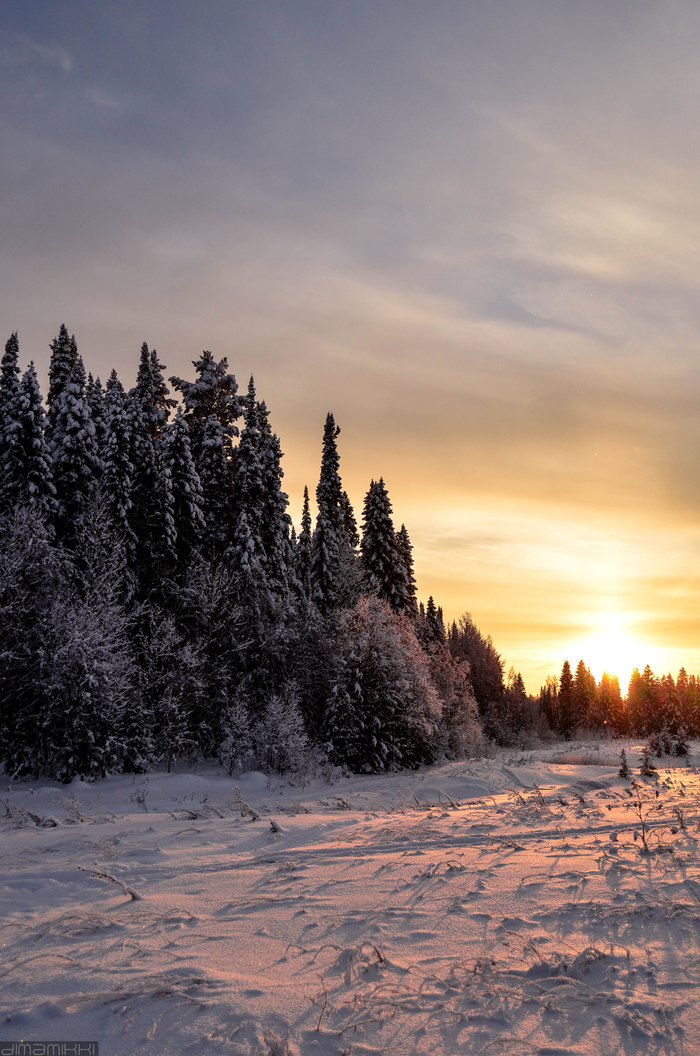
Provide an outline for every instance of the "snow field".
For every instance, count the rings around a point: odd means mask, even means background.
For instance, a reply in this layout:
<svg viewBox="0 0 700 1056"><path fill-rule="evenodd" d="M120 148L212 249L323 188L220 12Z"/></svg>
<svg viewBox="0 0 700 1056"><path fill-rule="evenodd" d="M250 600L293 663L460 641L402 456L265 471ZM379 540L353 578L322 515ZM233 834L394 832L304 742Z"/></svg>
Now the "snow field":
<svg viewBox="0 0 700 1056"><path fill-rule="evenodd" d="M532 1054L692 1053L700 1051L700 857L700 776L693 765L659 770L658 780L639 781L637 744L624 743L640 790L618 777L615 747L569 746L384 776L355 777L303 789L253 773L235 779L210 771L111 777L98 784L14 784L3 795L0 889L0 1039L99 1039L104 1054L209 1053L242 1056L499 1053Z"/></svg>

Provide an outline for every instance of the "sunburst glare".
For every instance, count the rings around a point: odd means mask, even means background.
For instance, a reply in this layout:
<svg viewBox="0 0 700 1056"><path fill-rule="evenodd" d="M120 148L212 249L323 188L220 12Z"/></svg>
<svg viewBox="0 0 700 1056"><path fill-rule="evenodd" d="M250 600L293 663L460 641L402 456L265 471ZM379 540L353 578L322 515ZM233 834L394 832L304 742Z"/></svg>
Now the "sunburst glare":
<svg viewBox="0 0 700 1056"><path fill-rule="evenodd" d="M575 641L570 648L573 663L582 658L598 681L604 672L617 675L623 694L626 689L632 669L636 666L644 666L648 650L643 642L636 638L629 628L630 619L623 614L615 612L600 614L596 622L597 626L590 635Z"/></svg>

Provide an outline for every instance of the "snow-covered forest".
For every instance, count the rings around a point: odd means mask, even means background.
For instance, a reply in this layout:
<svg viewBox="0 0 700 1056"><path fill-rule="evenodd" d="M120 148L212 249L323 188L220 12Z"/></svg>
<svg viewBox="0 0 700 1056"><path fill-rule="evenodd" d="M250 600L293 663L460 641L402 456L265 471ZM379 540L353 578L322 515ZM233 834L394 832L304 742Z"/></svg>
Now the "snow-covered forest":
<svg viewBox="0 0 700 1056"><path fill-rule="evenodd" d="M33 364L22 374L17 333L6 342L0 379L0 634L0 731L4 769L10 776L91 777L119 771L140 773L180 758L217 760L229 770L310 771L330 764L360 773L465 757L491 741L504 746L522 744L531 733L569 738L582 729L653 736L656 754L684 751L685 738L700 733L700 686L693 675L655 677L649 667L633 673L626 699L614 675L597 682L583 661L549 679L537 698L527 696L521 676L512 669L504 679L504 661L467 614L447 627L433 598L419 604L408 530L394 526L390 499L383 479L370 482L359 523L341 479L337 423L329 412L323 431L314 525L307 487L298 534L287 511L280 444L252 378L243 396L233 374L207 350L193 363L195 379L167 378L156 351L143 344L135 384L127 391L113 370L105 386L86 371L75 340L63 325L52 343L46 403Z"/></svg>
<svg viewBox="0 0 700 1056"><path fill-rule="evenodd" d="M156 351L143 345L135 384L128 391L113 370L104 386L86 372L74 338L63 325L52 345L46 407L33 363L21 374L17 333L6 343L0 384L2 557L0 575L2 750L6 774L71 778L118 771L143 772L181 757L213 758L233 769L300 770L331 764L362 772L465 756L483 740L482 727L458 628L446 636L441 611L430 598L425 608L417 602L409 533L392 523L392 506L383 480L370 482L359 525L339 473L338 425L328 413L323 434L314 526L307 491L298 535L287 512L288 498L282 488L281 447L252 379L242 395L233 374L206 350L194 364L194 380L166 378ZM477 647L492 653L491 693L507 730L516 734L527 710L523 684L505 687L501 659L477 632Z"/></svg>

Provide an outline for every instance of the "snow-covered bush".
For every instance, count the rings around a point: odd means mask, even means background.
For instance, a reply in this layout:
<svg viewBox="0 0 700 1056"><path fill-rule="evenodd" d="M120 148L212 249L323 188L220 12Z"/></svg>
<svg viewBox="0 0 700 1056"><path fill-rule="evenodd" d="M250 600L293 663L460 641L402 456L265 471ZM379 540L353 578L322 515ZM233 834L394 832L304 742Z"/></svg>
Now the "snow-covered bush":
<svg viewBox="0 0 700 1056"><path fill-rule="evenodd" d="M256 765L266 773L296 771L304 767L309 744L299 706L299 693L295 683L291 680L270 697L262 718L254 725L253 736Z"/></svg>
<svg viewBox="0 0 700 1056"><path fill-rule="evenodd" d="M232 774L235 770L244 770L251 764L253 756L253 739L247 703L241 696L236 696L225 708L221 717L221 725L223 737L219 750L219 757L226 766L228 773Z"/></svg>
<svg viewBox="0 0 700 1056"><path fill-rule="evenodd" d="M387 603L375 597L360 598L354 608L342 614L336 646L339 668L329 696L323 732L331 759L355 770L377 770L427 761L433 753L433 744L442 716L442 703L431 678L429 659L418 641L411 618L395 614Z"/></svg>

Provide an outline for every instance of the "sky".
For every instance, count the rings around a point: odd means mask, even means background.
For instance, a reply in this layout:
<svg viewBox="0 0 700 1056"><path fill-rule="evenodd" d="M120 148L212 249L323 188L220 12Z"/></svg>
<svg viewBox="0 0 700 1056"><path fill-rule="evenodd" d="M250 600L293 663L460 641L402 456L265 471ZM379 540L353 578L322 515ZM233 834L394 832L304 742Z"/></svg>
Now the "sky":
<svg viewBox="0 0 700 1056"><path fill-rule="evenodd" d="M673 0L581 0L567 5L550 0L317 0L99 0L5 0L0 7L0 335L18 329L22 362L34 359L46 385L49 343L63 321L75 334L88 370L105 378L113 366L132 385L142 340L157 348L170 373L190 378L202 348L227 359L243 388L252 372L282 442L290 512L298 523L303 486L316 487L325 414L337 416L342 477L358 514L371 479L384 476L398 525L405 522L412 538L420 597L434 596L450 620L467 611L533 693L567 659L617 671L624 682L632 665L700 672L700 62L700 4Z"/></svg>

